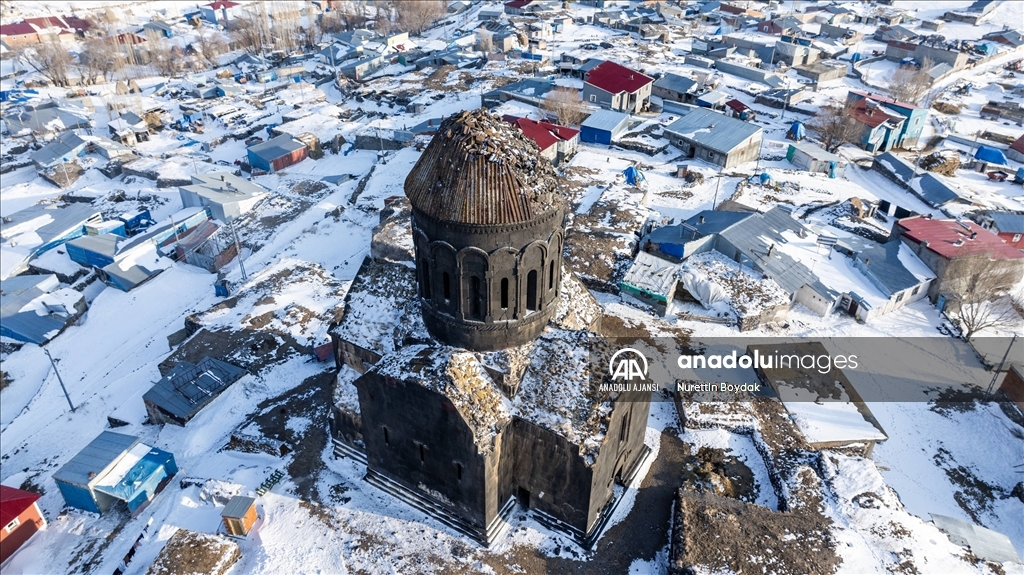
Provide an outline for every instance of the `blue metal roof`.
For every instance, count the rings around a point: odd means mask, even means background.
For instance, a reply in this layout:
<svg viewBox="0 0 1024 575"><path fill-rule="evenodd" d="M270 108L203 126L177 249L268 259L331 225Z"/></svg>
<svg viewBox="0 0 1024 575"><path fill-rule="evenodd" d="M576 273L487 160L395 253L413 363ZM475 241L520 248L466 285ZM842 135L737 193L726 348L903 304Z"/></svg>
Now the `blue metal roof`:
<svg viewBox="0 0 1024 575"><path fill-rule="evenodd" d="M304 147L304 144L296 140L289 134L284 134L264 142L256 144L248 148L248 152L268 162L278 159Z"/></svg>
<svg viewBox="0 0 1024 575"><path fill-rule="evenodd" d="M894 174L898 178L908 184L915 176L914 166L902 158L890 152L885 152L875 157L874 162L887 171Z"/></svg>
<svg viewBox="0 0 1024 575"><path fill-rule="evenodd" d="M74 310L67 310L72 314L66 317L56 314L40 315L33 310L22 311L24 307L38 297L56 288L59 284L55 275L27 275L23 276L15 276L0 282L0 291L4 295L0 300L0 334L17 340L41 345L50 340L55 333L64 328L69 318L74 314Z"/></svg>
<svg viewBox="0 0 1024 575"><path fill-rule="evenodd" d="M961 197L958 191L951 185L933 174L928 173L919 178L918 185L922 199L934 207L938 207L950 202L960 200Z"/></svg>
<svg viewBox="0 0 1024 575"><path fill-rule="evenodd" d="M868 278L888 296L912 287L921 283L901 262L898 255L902 242L898 241L891 241L884 244L874 243L856 254L855 258L866 272Z"/></svg>
<svg viewBox="0 0 1024 575"><path fill-rule="evenodd" d="M53 480L76 485L86 486L101 476L103 472L114 465L125 453L133 448L140 441L138 437L131 436L108 431L104 431L88 445L53 475Z"/></svg>
<svg viewBox="0 0 1024 575"><path fill-rule="evenodd" d="M663 89L679 93L686 93L693 89L697 83L692 79L672 73L665 73L663 76L654 82L654 87Z"/></svg>

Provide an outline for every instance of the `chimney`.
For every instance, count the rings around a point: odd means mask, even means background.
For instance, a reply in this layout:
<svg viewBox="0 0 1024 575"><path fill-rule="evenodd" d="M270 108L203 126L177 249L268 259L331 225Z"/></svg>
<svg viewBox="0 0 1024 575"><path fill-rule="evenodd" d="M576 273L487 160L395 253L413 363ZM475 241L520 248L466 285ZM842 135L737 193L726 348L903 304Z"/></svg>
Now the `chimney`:
<svg viewBox="0 0 1024 575"><path fill-rule="evenodd" d="M867 267L870 263L870 258L865 258L864 263L865 267Z"/></svg>
<svg viewBox="0 0 1024 575"><path fill-rule="evenodd" d="M704 222L705 224L705 218L702 214L699 218L699 223L703 224Z"/></svg>
<svg viewBox="0 0 1024 575"><path fill-rule="evenodd" d="M775 244L773 244L769 247L768 254L766 254L770 257L772 254L774 250Z"/></svg>
<svg viewBox="0 0 1024 575"><path fill-rule="evenodd" d="M930 242L927 240L923 240L919 244L922 249L928 248Z"/></svg>
<svg viewBox="0 0 1024 575"><path fill-rule="evenodd" d="M954 242L953 243L954 246L959 247L963 245L964 245L964 241L961 237Z"/></svg>
<svg viewBox="0 0 1024 575"><path fill-rule="evenodd" d="M969 239L973 240L976 239L977 236L977 232L972 232L969 238Z"/></svg>

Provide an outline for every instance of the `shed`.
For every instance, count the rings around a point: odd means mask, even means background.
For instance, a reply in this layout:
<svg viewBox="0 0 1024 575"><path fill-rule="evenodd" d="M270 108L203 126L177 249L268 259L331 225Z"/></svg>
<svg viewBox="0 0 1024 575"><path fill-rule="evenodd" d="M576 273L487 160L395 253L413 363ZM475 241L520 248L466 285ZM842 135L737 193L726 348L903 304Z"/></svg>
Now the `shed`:
<svg viewBox="0 0 1024 575"><path fill-rule="evenodd" d="M132 513L138 511L163 489L178 470L172 454L141 443L138 437L105 431L56 472L53 477L68 506L90 512L103 514L120 501L125 503Z"/></svg>
<svg viewBox="0 0 1024 575"><path fill-rule="evenodd" d="M102 235L86 235L75 239L67 243L66 248L70 259L83 266L101 268L114 262L117 249L117 244L120 236L113 234L104 234Z"/></svg>
<svg viewBox="0 0 1024 575"><path fill-rule="evenodd" d="M0 563L4 562L16 552L33 534L46 524L37 503L41 495L34 493L0 485L0 529Z"/></svg>
<svg viewBox="0 0 1024 575"><path fill-rule="evenodd" d="M228 535L246 537L258 518L255 504L256 499L252 497L237 495L230 499L221 514L222 520Z"/></svg>
<svg viewBox="0 0 1024 575"><path fill-rule="evenodd" d="M144 395L143 399L150 421L157 424L168 423L184 426L207 405L232 384L247 373L244 369L211 357L205 357L196 364L184 361L178 363Z"/></svg>
<svg viewBox="0 0 1024 575"><path fill-rule="evenodd" d="M791 163L798 168L817 173L823 173L833 177L844 177L847 164L846 160L815 145L808 142L797 142L789 145L786 158Z"/></svg>
<svg viewBox="0 0 1024 575"><path fill-rule="evenodd" d="M581 125L580 137L583 142L596 143L610 145L626 129L629 119L629 115L624 113L610 110L599 110L588 117Z"/></svg>
<svg viewBox="0 0 1024 575"><path fill-rule="evenodd" d="M307 148L305 144L295 139L290 135L284 134L266 141L256 144L248 148L247 154L250 165L255 169L259 169L268 172L274 172L299 162L307 157Z"/></svg>
<svg viewBox="0 0 1024 575"><path fill-rule="evenodd" d="M677 280L676 272L679 266L641 251L637 255L631 268L625 275L620 283L621 290L626 293L654 306L663 314L668 314L669 306L675 295Z"/></svg>

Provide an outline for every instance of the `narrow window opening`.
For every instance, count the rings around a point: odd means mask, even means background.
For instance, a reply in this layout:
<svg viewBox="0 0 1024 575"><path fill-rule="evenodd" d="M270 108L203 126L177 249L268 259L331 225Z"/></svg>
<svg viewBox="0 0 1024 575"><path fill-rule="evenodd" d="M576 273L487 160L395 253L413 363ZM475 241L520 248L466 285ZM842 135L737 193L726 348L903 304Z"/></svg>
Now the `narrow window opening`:
<svg viewBox="0 0 1024 575"><path fill-rule="evenodd" d="M628 435L628 431L631 415L629 411L623 419L623 424L620 430L620 436L619 440L624 442Z"/></svg>
<svg viewBox="0 0 1024 575"><path fill-rule="evenodd" d="M423 276L422 281L423 296L428 299L431 297L430 267L426 258L422 258L421 263L422 272Z"/></svg>
<svg viewBox="0 0 1024 575"><path fill-rule="evenodd" d="M419 445L418 443L420 461L423 463L425 462L425 448L424 444L420 443Z"/></svg>
<svg viewBox="0 0 1024 575"><path fill-rule="evenodd" d="M500 286L500 294L501 308L506 309L509 307L509 280L506 278L502 278Z"/></svg>
<svg viewBox="0 0 1024 575"><path fill-rule="evenodd" d="M383 432L384 440L386 445L390 445L389 436L389 431L387 427L383 427Z"/></svg>
<svg viewBox="0 0 1024 575"><path fill-rule="evenodd" d="M448 272L443 272L443 296L445 300L451 300L451 293L450 276Z"/></svg>
<svg viewBox="0 0 1024 575"><path fill-rule="evenodd" d="M455 466L456 466L456 470L457 480L461 481L463 477L463 468L461 463L456 463Z"/></svg>
<svg viewBox="0 0 1024 575"><path fill-rule="evenodd" d="M537 277L538 275L536 270L531 270L528 274L527 278L526 299L527 297L526 306L529 311L536 311L538 307L537 302Z"/></svg>
<svg viewBox="0 0 1024 575"><path fill-rule="evenodd" d="M554 274L555 272L554 261L549 263L549 277L548 288L549 290L554 289Z"/></svg>
<svg viewBox="0 0 1024 575"><path fill-rule="evenodd" d="M480 278L476 276L472 276L470 280L470 314L473 319L482 319L481 292L480 288L481 284Z"/></svg>

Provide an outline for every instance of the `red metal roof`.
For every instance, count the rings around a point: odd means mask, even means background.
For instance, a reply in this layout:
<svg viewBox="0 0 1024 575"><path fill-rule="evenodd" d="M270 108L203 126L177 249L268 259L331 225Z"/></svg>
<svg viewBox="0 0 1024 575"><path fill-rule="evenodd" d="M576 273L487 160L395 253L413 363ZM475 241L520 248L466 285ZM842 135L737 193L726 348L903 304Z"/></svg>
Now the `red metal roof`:
<svg viewBox="0 0 1024 575"><path fill-rule="evenodd" d="M894 117L888 114L879 107L868 106L867 99L861 99L851 105L848 109L851 116L859 122L867 125L872 128L876 128L887 121L891 120L897 123L903 120Z"/></svg>
<svg viewBox="0 0 1024 575"><path fill-rule="evenodd" d="M750 109L747 105L736 99L732 99L726 102L726 106L738 112L742 112Z"/></svg>
<svg viewBox="0 0 1024 575"><path fill-rule="evenodd" d="M1021 153L1024 154L1024 134L1022 134L1017 140L1010 145L1010 149L1012 149Z"/></svg>
<svg viewBox="0 0 1024 575"><path fill-rule="evenodd" d="M19 23L0 25L0 36L15 36L33 34L37 33L36 29L27 22L19 22Z"/></svg>
<svg viewBox="0 0 1024 575"><path fill-rule="evenodd" d="M512 0L505 3L505 6L512 8L522 8L531 4L534 0Z"/></svg>
<svg viewBox="0 0 1024 575"><path fill-rule="evenodd" d="M607 92L614 94L622 92L632 93L637 91L644 86L653 82L653 78L611 61L605 61L587 72L586 82Z"/></svg>
<svg viewBox="0 0 1024 575"><path fill-rule="evenodd" d="M32 25L39 29L43 29L57 27L66 28L67 26L62 17L54 17L49 17L26 18L25 23Z"/></svg>
<svg viewBox="0 0 1024 575"><path fill-rule="evenodd" d="M232 8L239 5L238 3L227 0L219 0L206 5L208 7L214 10L225 9Z"/></svg>
<svg viewBox="0 0 1024 575"><path fill-rule="evenodd" d="M543 121L539 122L531 119L505 115L502 119L519 127L526 136L535 142L542 151L546 150L551 146L556 144L560 141L566 141L571 139L577 135L580 131L574 129Z"/></svg>
<svg viewBox="0 0 1024 575"><path fill-rule="evenodd" d="M40 495L30 492L2 485L0 485L0 528L6 525L21 514L40 498Z"/></svg>
<svg viewBox="0 0 1024 575"><path fill-rule="evenodd" d="M928 241L928 249L948 259L966 256L983 254L994 259L1024 259L1024 254L1006 243L995 234L970 221L963 221L964 226L954 220L929 219L920 216L899 220L898 225L905 230L903 235L917 242ZM974 239L969 239L972 233L976 234ZM960 240L961 245L955 245ZM969 231L964 225L969 227Z"/></svg>
<svg viewBox="0 0 1024 575"><path fill-rule="evenodd" d="M913 104L899 101L893 99L882 95L860 91L852 90L849 92L874 101L895 105L903 108L912 109L919 109L919 107Z"/></svg>

